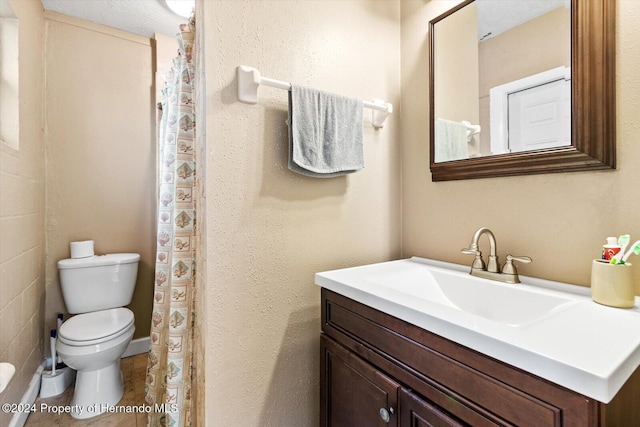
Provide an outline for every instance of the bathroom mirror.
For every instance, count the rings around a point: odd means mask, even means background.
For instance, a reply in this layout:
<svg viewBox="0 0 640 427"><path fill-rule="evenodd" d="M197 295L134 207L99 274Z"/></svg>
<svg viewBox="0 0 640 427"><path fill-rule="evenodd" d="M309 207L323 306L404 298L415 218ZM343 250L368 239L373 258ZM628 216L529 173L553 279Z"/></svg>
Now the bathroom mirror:
<svg viewBox="0 0 640 427"><path fill-rule="evenodd" d="M545 0L541 2L526 0L467 0L429 22L430 70L430 148L432 180L437 181L558 172L615 169L615 2L607 0ZM506 5L518 4L519 9L532 11L535 2L551 8L536 12L513 28L501 29L494 23L486 29L483 16L497 16L481 3L493 3L497 10L506 10ZM535 127L551 118L556 122L533 138L529 137L522 139L534 144L518 142L518 137L523 134L513 120L519 114L526 119L519 120ZM532 34L531 27L534 33L554 33L554 49L535 47L535 41L522 39L523 34ZM501 56L507 44L514 44L530 58L515 57L516 53ZM520 40L508 42L500 41L516 31ZM521 67L516 66L529 60L532 56L537 58L537 64ZM536 87L545 87L542 95L529 96ZM518 68L526 68L519 74L511 71ZM539 25L552 26L541 30ZM549 99L557 100L550 107ZM513 16L506 21L517 22ZM495 63L489 69L487 63ZM549 129L555 130L551 137Z"/></svg>

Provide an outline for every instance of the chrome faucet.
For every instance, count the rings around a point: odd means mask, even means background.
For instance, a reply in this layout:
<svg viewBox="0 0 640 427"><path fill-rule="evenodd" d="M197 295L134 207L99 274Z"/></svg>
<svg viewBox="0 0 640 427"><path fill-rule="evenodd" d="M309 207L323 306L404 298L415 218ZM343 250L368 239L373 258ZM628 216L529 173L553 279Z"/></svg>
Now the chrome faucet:
<svg viewBox="0 0 640 427"><path fill-rule="evenodd" d="M476 256L472 264L470 274L474 276L495 280L508 283L520 283L516 267L513 263L514 260L523 263L530 263L533 259L524 256L518 257L507 255L506 260L501 272L498 260L496 240L492 231L486 227L481 227L476 231L468 248L462 249L460 252ZM478 241L483 234L487 234L490 245L490 254L486 267L482 257L482 253L479 249Z"/></svg>

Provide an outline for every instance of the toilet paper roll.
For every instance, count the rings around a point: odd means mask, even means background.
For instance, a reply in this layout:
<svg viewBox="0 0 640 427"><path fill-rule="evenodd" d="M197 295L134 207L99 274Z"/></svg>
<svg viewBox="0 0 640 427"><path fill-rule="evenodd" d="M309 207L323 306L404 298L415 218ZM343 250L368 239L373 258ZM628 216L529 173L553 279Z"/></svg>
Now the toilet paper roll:
<svg viewBox="0 0 640 427"><path fill-rule="evenodd" d="M78 258L84 258L94 256L94 241L92 240L72 242L71 241L70 246L71 258L75 259Z"/></svg>

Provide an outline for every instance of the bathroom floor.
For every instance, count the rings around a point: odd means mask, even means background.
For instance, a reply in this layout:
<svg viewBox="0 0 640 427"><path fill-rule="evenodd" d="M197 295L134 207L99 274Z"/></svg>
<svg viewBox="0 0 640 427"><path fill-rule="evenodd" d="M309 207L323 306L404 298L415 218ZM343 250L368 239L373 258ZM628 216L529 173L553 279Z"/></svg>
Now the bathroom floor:
<svg viewBox="0 0 640 427"><path fill-rule="evenodd" d="M61 414L37 412L32 412L24 425L28 427L49 426L74 427L81 426L120 427L147 426L147 413L106 413L93 418L82 420L76 420L68 414ZM145 379L148 355L146 353L121 359L121 368L124 380L124 396L117 406L126 406L143 405L145 397ZM73 392L73 386L66 391L58 396L45 399L37 398L35 404L38 409L42 403L49 407L58 406L69 407Z"/></svg>

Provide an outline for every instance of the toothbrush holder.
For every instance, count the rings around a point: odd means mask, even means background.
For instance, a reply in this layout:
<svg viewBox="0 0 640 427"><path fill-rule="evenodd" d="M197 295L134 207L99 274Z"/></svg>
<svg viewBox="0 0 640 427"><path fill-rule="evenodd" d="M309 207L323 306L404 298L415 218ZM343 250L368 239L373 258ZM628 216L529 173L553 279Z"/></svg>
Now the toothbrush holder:
<svg viewBox="0 0 640 427"><path fill-rule="evenodd" d="M593 301L600 304L620 308L630 308L634 306L635 302L635 290L633 276L632 264L628 263L622 265L618 264L611 264L607 261L599 259L595 259L592 263L591 278L591 292Z"/></svg>

